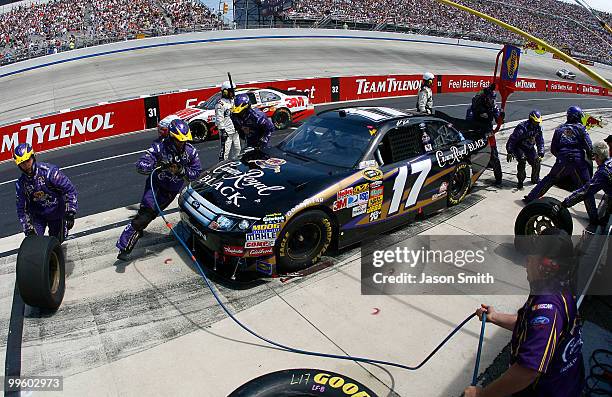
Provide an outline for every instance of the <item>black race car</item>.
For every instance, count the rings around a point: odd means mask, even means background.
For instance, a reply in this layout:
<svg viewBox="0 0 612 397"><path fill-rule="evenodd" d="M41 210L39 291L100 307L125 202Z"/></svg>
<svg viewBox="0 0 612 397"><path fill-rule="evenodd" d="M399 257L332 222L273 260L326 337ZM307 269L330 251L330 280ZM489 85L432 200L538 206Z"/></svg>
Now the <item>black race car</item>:
<svg viewBox="0 0 612 397"><path fill-rule="evenodd" d="M179 200L182 220L191 232L193 245L207 258L202 262L218 271L228 274L244 271L257 271L270 275L290 273L312 265L332 246L342 248L414 220L417 216L433 213L460 202L488 164L490 148L484 135L463 120L456 120L438 112L433 116L381 107L360 107L328 110L310 118L276 147L245 151L238 160L222 162L205 172L200 179L184 189ZM461 133L455 126L461 126Z"/></svg>

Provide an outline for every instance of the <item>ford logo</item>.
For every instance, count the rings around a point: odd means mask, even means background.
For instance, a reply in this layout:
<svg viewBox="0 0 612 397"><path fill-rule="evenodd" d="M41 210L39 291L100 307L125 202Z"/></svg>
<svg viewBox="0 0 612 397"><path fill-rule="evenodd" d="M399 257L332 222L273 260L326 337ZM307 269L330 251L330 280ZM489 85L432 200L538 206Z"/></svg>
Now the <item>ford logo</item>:
<svg viewBox="0 0 612 397"><path fill-rule="evenodd" d="M194 199L191 203L191 204L194 209L198 209L199 208L201 204L196 200Z"/></svg>

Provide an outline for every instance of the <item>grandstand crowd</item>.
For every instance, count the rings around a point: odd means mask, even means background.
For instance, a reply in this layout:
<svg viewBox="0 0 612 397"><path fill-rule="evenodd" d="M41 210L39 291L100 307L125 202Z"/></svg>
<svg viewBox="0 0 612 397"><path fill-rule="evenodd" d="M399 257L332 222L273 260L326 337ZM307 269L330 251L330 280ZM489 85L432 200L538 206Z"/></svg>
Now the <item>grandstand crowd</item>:
<svg viewBox="0 0 612 397"><path fill-rule="evenodd" d="M295 0L293 9L286 13L287 19L321 21L346 23L351 27L361 25L368 25L380 30L400 29L425 34L467 38L482 41L492 41L520 44L524 42L523 38L492 23L434 0L406 0L395 2L390 2L383 0ZM455 0L462 4L493 16L545 40L560 48L570 48L573 53L582 54L612 64L612 36L603 29L586 9L577 5L556 0L541 0L536 2L529 0ZM612 14L600 12L599 17L611 24Z"/></svg>
<svg viewBox="0 0 612 397"><path fill-rule="evenodd" d="M218 14L197 0L53 0L46 2L11 7L10 11L0 13L0 64L79 47L146 36L166 35L183 32L216 29L220 27ZM326 21L321 27L329 27L329 22L364 29L409 31L417 33L503 43L524 44L524 39L489 22L433 0L406 0L395 2L383 0L294 0L293 8L280 17L289 26L297 21L314 23ZM612 36L601 28L587 10L574 4L553 0L531 1L527 0L457 0L461 3L494 16L548 41L559 48L569 48L574 54L612 64ZM600 18L612 23L612 15L600 12Z"/></svg>
<svg viewBox="0 0 612 397"><path fill-rule="evenodd" d="M197 0L53 0L46 2L39 2L22 5L16 5L0 15L0 65L23 59L68 50L74 48L146 36L166 35L188 31L210 30L218 27L219 18L212 10Z"/></svg>

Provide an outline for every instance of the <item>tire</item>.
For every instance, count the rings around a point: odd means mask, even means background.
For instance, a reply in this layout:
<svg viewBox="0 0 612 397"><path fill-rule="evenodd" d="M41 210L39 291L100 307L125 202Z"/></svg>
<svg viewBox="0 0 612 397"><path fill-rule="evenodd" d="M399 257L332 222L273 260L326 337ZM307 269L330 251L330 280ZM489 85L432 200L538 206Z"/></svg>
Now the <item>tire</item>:
<svg viewBox="0 0 612 397"><path fill-rule="evenodd" d="M291 126L292 122L292 115L290 111L284 108L279 109L273 114L272 119L274 125L277 130L282 130L287 128Z"/></svg>
<svg viewBox="0 0 612 397"><path fill-rule="evenodd" d="M564 230L570 235L572 235L573 227L573 223L570 212L567 209L560 206L561 202L551 197L543 197L528 204L523 208L516 218L514 231L516 236L527 235L535 235L540 234L545 228L554 227Z"/></svg>
<svg viewBox="0 0 612 397"><path fill-rule="evenodd" d="M30 306L46 309L56 310L61 305L65 291L65 259L59 242L55 237L43 236L29 236L24 239L18 251L16 273L17 284L23 301Z"/></svg>
<svg viewBox="0 0 612 397"><path fill-rule="evenodd" d="M448 205L451 206L459 204L466 197L471 185L471 169L469 165L465 163L460 163L451 176L448 188Z"/></svg>
<svg viewBox="0 0 612 397"><path fill-rule="evenodd" d="M276 255L277 259L277 265L279 273L289 273L304 269L316 263L326 251L332 241L333 233L333 229L332 222L329 217L325 212L318 210L311 210L297 215L281 232L278 239L278 247Z"/></svg>
<svg viewBox="0 0 612 397"><path fill-rule="evenodd" d="M366 396L377 397L375 393L359 382L346 376L329 371L314 369L288 369L263 375L250 381L233 391L228 397L287 397L291 396L310 397L346 397L351 396L362 397Z"/></svg>
<svg viewBox="0 0 612 397"><path fill-rule="evenodd" d="M209 139L210 131L206 123L200 120L195 120L189 124L189 126L193 136L193 141L197 143L206 141Z"/></svg>

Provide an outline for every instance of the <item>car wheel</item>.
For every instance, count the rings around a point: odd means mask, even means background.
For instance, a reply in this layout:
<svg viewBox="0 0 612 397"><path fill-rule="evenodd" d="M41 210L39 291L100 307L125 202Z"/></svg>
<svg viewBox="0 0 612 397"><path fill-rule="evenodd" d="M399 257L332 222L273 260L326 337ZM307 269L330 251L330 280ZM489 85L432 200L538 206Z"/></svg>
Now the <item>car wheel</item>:
<svg viewBox="0 0 612 397"><path fill-rule="evenodd" d="M291 396L320 397L377 396L374 392L357 381L346 376L326 370L310 369L290 369L278 371L260 376L246 383L231 393L228 397L287 397Z"/></svg>
<svg viewBox="0 0 612 397"><path fill-rule="evenodd" d="M455 170L452 174L450 179L450 183L448 187L448 202L449 206L456 205L460 203L464 199L468 192L471 185L471 170L469 164L462 163L457 166Z"/></svg>
<svg viewBox="0 0 612 397"><path fill-rule="evenodd" d="M518 215L515 221L515 235L539 235L543 230L553 227L564 230L571 236L573 229L573 223L570 212L565 208L560 205L560 201L551 197L544 197L527 204Z"/></svg>
<svg viewBox="0 0 612 397"><path fill-rule="evenodd" d="M277 110L273 115L272 120L276 129L280 130L288 128L292 123L292 116L290 111L286 109L282 108Z"/></svg>
<svg viewBox="0 0 612 397"><path fill-rule="evenodd" d="M279 273L286 273L298 271L310 266L317 262L326 251L332 240L333 230L332 223L329 217L325 212L318 210L312 210L300 214L290 221L288 225L283 229L278 238L277 263Z"/></svg>
<svg viewBox="0 0 612 397"><path fill-rule="evenodd" d="M197 120L190 123L189 126L192 133L194 143L195 142L203 142L209 139L209 130L208 126L202 120Z"/></svg>
<svg viewBox="0 0 612 397"><path fill-rule="evenodd" d="M59 307L63 299L65 290L65 265L63 252L59 242L55 237L43 236L29 236L24 239L18 251L16 270L16 278L21 297L26 304L38 308L55 310Z"/></svg>

